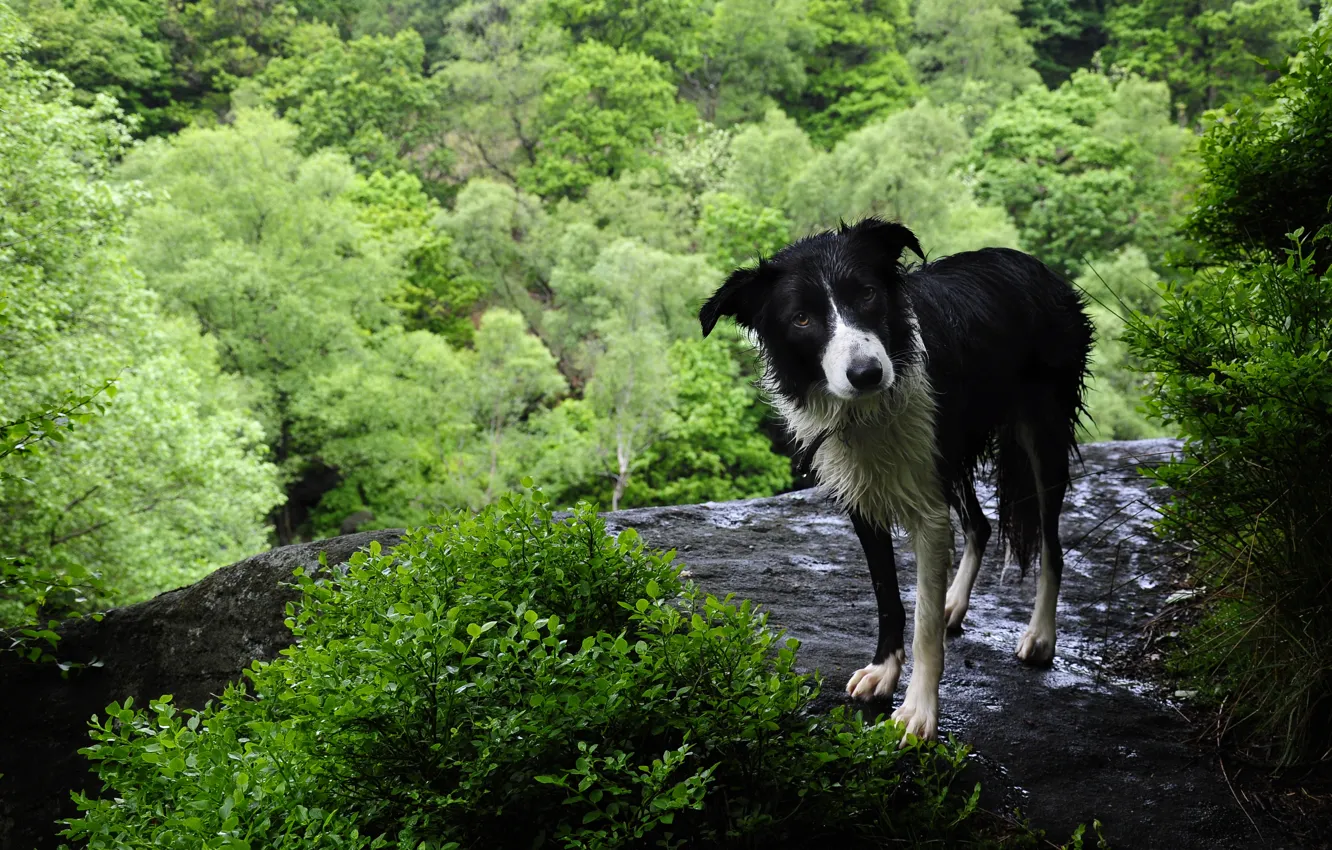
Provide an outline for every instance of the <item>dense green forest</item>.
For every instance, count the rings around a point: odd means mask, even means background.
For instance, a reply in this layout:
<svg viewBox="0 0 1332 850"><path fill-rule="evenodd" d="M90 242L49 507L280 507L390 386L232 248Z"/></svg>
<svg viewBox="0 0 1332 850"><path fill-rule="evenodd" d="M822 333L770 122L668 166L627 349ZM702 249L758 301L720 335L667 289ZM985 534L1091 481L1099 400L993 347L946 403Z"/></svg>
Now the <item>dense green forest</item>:
<svg viewBox="0 0 1332 850"><path fill-rule="evenodd" d="M1086 290L1099 330L1088 440L1165 433L1141 408L1144 378L1120 336L1127 318L1159 309L1161 284L1184 279L1191 250L1179 227L1199 177L1199 136L1226 102L1269 102L1268 86L1320 12L1302 0L1121 0L36 0L0 0L0 552L5 556L0 619L138 599L278 542L365 528L421 524L440 508L482 508L530 475L561 505L585 497L617 507L771 495L792 485L790 462L753 382L755 365L741 338L698 339L695 308L729 268L822 226L872 213L907 222L932 256L988 245L1018 246L1039 256Z"/></svg>

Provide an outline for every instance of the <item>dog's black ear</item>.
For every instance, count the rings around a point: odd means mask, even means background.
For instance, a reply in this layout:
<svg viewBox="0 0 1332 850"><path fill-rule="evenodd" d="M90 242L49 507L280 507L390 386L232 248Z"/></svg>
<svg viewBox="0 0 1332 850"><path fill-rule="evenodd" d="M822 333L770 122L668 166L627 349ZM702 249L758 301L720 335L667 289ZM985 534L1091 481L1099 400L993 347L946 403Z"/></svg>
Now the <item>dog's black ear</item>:
<svg viewBox="0 0 1332 850"><path fill-rule="evenodd" d="M759 285L769 269L761 259L756 268L737 268L700 309L699 315L703 336L707 337L722 316L733 316L741 324L748 325L756 311L754 306Z"/></svg>
<svg viewBox="0 0 1332 850"><path fill-rule="evenodd" d="M915 235L910 229L900 223L884 221L876 217L869 217L849 227L842 225L841 232L851 239L886 253L889 261L895 264L899 261L904 250L909 249L924 261L925 256Z"/></svg>

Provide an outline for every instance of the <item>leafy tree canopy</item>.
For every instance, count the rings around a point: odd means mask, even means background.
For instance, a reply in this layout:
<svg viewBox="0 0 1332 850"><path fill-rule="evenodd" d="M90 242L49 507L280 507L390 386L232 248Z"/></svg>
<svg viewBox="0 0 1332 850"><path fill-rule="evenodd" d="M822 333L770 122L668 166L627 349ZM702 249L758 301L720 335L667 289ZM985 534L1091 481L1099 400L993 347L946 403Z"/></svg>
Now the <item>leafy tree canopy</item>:
<svg viewBox="0 0 1332 850"><path fill-rule="evenodd" d="M1197 119L1202 112L1258 91L1276 75L1268 69L1290 54L1313 22L1308 5L1298 0L1147 0L1117 5L1105 16L1110 42L1101 54L1104 63L1168 83L1173 104L1179 111L1181 120Z"/></svg>
<svg viewBox="0 0 1332 850"><path fill-rule="evenodd" d="M1030 34L1022 28L1017 16L1022 0L920 0L916 7L914 44L908 56L930 98L937 103L951 105L962 114L968 127L973 127L998 105L1030 86L1039 84L1040 76L1032 67L1036 60Z"/></svg>
<svg viewBox="0 0 1332 850"><path fill-rule="evenodd" d="M678 393L675 415L662 437L645 451L640 474L631 481L624 495L625 505L682 504L759 497L788 488L791 482L790 461L775 452L761 425L770 413L759 397L752 375L743 375L744 343L736 334L726 345L707 344L694 338L674 342L668 354Z"/></svg>
<svg viewBox="0 0 1332 850"><path fill-rule="evenodd" d="M347 196L359 206L359 220L366 225L374 238L390 245L390 253L403 258L405 276L398 291L390 296L390 304L397 309L406 328L428 330L457 345L465 345L471 341L474 329L470 318L489 291L487 282L473 274L457 252L452 237L441 229L442 207L426 193L420 180L410 173L400 172L375 172L353 184Z"/></svg>
<svg viewBox="0 0 1332 850"><path fill-rule="evenodd" d="M1281 257L1289 245L1286 235L1301 230L1304 238L1332 235L1332 207L1328 206L1332 195L1332 156L1328 155L1332 128L1332 61L1328 54L1330 22L1324 20L1300 53L1290 59L1287 72L1272 88L1276 103L1270 110L1250 101L1236 106L1209 128L1201 143L1201 154L1207 178L1189 222L1189 233L1205 247L1208 262L1236 262L1263 255ZM1325 246L1312 260L1316 269L1327 269L1330 253Z"/></svg>
<svg viewBox="0 0 1332 850"><path fill-rule="evenodd" d="M806 84L800 98L787 98L788 108L816 140L826 145L873 120L909 106L919 94L915 74L902 51L911 22L905 0L813 0L807 8L814 41L806 59Z"/></svg>
<svg viewBox="0 0 1332 850"><path fill-rule="evenodd" d="M137 189L107 182L111 164L129 142L129 130L109 96L101 95L82 108L66 78L34 68L22 55L30 40L7 7L0 5L0 114L6 116L0 140L0 413L0 622L61 616L73 610L133 599L196 578L265 544L264 515L280 498L274 467L266 462L259 426L245 410L239 386L220 373L216 351L191 322L168 319L125 255L124 211L139 200Z"/></svg>
<svg viewBox="0 0 1332 850"><path fill-rule="evenodd" d="M287 483L296 482L318 456L322 436L297 419L303 398L324 377L364 351L369 335L397 324L397 314L386 303L401 287L401 263L391 244L372 238L349 194L358 179L344 155L327 151L303 158L296 150L298 129L262 111L241 111L232 126L186 130L169 142L156 140L131 153L120 173L123 179L136 181L154 195L132 220L130 257L172 313L193 318L215 340L223 367L241 380Z"/></svg>
<svg viewBox="0 0 1332 850"><path fill-rule="evenodd" d="M815 157L792 181L786 207L799 232L836 225L840 220L876 215L908 222L931 254L938 255L990 245L1016 245L1019 236L1002 208L977 201L958 168L968 153L968 136L960 121L944 109L925 102L850 134L829 153Z"/></svg>
<svg viewBox="0 0 1332 850"><path fill-rule="evenodd" d="M337 148L346 152L360 169L391 172L403 169L413 171L430 183L440 182L449 171L452 155L443 138L444 111L436 88L425 76L425 47L420 37L410 29L391 36L367 36L345 43L333 27L323 24L308 24L295 29L286 43L284 55L271 61L238 98L241 103L258 99L273 106L286 119L300 128L298 147L303 154L323 148Z"/></svg>
<svg viewBox="0 0 1332 850"><path fill-rule="evenodd" d="M974 136L972 163L977 170L978 196L1003 206L1019 227L1023 246L1071 278L1082 271L1085 261L1110 255L1129 243L1143 247L1159 267L1174 237L1172 217L1188 184L1192 135L1172 124L1165 87L1133 76L1117 79L1083 70L1052 92L1036 86L998 109Z"/></svg>
<svg viewBox="0 0 1332 850"><path fill-rule="evenodd" d="M1030 34L1036 54L1034 66L1048 87L1054 88L1070 77L1076 69L1090 66L1096 51L1105 45L1104 18L1107 4L1101 0L1024 0L1017 14L1019 22Z"/></svg>
<svg viewBox="0 0 1332 850"><path fill-rule="evenodd" d="M553 81L543 95L536 125L538 146L534 162L520 173L519 182L530 191L546 197L580 197L597 178L617 176L641 161L641 151L659 130L683 125L689 114L676 100L666 67L642 53L622 51L593 41L580 45L570 56L570 67Z"/></svg>

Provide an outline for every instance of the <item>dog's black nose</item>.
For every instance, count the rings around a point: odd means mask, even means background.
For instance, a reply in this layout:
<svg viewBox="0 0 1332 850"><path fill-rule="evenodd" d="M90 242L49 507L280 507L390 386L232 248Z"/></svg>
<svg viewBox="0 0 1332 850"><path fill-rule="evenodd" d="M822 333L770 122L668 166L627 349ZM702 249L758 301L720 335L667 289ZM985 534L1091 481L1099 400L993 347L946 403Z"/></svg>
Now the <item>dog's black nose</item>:
<svg viewBox="0 0 1332 850"><path fill-rule="evenodd" d="M847 371L847 377L852 386L858 390L867 390L878 386L882 379L883 369L877 361L867 359L860 361L854 361Z"/></svg>

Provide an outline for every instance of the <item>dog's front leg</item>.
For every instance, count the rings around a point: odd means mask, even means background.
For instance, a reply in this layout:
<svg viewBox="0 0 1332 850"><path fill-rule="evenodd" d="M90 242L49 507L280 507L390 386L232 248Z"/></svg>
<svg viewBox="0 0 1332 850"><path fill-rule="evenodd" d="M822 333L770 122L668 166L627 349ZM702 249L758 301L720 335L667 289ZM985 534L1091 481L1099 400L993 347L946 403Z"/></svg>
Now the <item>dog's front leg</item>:
<svg viewBox="0 0 1332 850"><path fill-rule="evenodd" d="M951 561L953 538L947 510L945 506L940 512L919 518L909 530L916 557L917 581L915 624L913 639L913 670L903 704L893 713L892 718L906 724L906 734L926 738L937 738L939 689L943 667L945 619L944 610L948 567Z"/></svg>
<svg viewBox="0 0 1332 850"><path fill-rule="evenodd" d="M846 692L857 699L890 698L897 685L905 662L904 647L905 613L898 586L891 530L880 526L852 510L851 519L866 555L876 600L878 615L878 641L872 664L856 671L847 683Z"/></svg>

